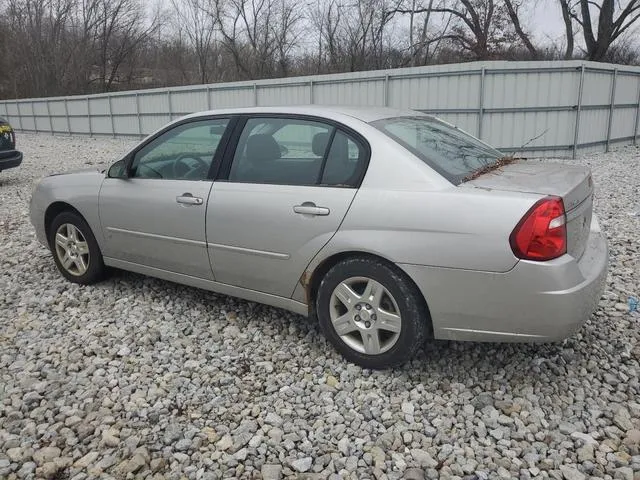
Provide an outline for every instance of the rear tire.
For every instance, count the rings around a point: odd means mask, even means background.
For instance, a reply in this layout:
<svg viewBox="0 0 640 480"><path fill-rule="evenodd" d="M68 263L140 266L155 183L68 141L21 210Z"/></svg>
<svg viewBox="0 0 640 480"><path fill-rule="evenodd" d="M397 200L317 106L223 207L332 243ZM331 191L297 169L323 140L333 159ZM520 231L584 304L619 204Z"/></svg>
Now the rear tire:
<svg viewBox="0 0 640 480"><path fill-rule="evenodd" d="M382 369L399 365L410 360L423 345L428 333L430 319L425 302L417 288L402 271L380 260L372 258L354 257L340 262L330 269L320 283L315 306L321 329L328 340L347 360L365 368Z"/></svg>
<svg viewBox="0 0 640 480"><path fill-rule="evenodd" d="M71 211L64 211L54 218L49 229L49 243L57 268L66 279L74 283L86 285L96 283L104 277L105 267L100 249L90 227L80 215Z"/></svg>

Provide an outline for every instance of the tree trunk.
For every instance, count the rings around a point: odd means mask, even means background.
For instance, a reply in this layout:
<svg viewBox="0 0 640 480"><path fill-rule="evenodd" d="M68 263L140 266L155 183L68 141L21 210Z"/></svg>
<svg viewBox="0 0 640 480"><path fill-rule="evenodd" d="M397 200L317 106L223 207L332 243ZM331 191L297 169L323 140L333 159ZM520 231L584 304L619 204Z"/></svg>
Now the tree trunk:
<svg viewBox="0 0 640 480"><path fill-rule="evenodd" d="M536 60L538 57L538 52L530 40L528 35L523 31L517 11L515 9L511 0L504 0L510 19L518 36L524 44L528 51L530 52L532 59Z"/></svg>
<svg viewBox="0 0 640 480"><path fill-rule="evenodd" d="M565 26L566 38L567 43L564 58L568 60L573 57L574 45L574 37L572 20L571 15L570 8L568 4L568 0L559 0L562 12L564 22Z"/></svg>

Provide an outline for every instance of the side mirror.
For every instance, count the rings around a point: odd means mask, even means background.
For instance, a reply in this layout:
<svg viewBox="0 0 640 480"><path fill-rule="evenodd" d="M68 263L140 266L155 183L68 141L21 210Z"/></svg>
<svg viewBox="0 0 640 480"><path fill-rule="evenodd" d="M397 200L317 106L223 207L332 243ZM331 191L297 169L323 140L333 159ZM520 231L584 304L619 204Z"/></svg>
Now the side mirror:
<svg viewBox="0 0 640 480"><path fill-rule="evenodd" d="M107 178L115 178L124 179L128 178L125 159L123 159L114 163L109 169L107 173Z"/></svg>

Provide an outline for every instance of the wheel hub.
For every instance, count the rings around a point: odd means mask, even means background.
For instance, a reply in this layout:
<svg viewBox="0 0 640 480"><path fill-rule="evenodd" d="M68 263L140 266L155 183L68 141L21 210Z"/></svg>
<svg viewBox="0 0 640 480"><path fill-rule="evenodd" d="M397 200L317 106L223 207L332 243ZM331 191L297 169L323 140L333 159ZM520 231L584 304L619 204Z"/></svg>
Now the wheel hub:
<svg viewBox="0 0 640 480"><path fill-rule="evenodd" d="M353 314L354 318L354 321L359 328L364 329L368 329L372 327L375 322L377 317L375 311L371 305L360 303L358 303L355 307Z"/></svg>

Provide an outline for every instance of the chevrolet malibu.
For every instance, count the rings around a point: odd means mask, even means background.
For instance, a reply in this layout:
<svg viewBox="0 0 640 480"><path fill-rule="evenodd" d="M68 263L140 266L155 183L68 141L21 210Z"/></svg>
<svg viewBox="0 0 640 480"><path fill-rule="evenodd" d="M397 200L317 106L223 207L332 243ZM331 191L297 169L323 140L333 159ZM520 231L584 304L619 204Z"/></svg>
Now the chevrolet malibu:
<svg viewBox="0 0 640 480"><path fill-rule="evenodd" d="M305 106L218 110L186 116L154 133L104 172L90 171L47 176L35 187L29 212L39 240L50 249L59 272L70 281L87 285L103 279L106 267L115 267L274 306L315 318L330 343L349 360L367 368L385 368L410 360L427 338L476 341L553 342L571 335L593 312L602 293L608 264L607 244L592 210L594 186L588 168L550 163L515 161L479 140L438 119L417 112L385 109Z"/></svg>

